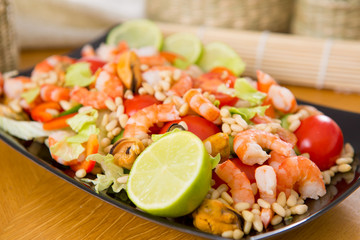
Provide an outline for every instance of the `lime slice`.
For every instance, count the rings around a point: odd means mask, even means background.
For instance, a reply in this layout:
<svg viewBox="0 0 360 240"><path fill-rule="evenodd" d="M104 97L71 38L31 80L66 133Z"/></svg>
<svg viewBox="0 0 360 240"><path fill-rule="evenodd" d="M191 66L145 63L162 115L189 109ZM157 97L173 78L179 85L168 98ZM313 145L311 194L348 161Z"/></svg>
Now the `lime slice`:
<svg viewBox="0 0 360 240"><path fill-rule="evenodd" d="M139 48L147 46L152 46L156 48L156 49L160 49L162 44L162 38L163 40L162 34L160 30L155 23L145 19L134 20L128 21L113 28L109 33L106 40L107 44L115 45L122 41L126 41L131 48Z"/></svg>
<svg viewBox="0 0 360 240"><path fill-rule="evenodd" d="M216 67L225 67L232 71L237 77L244 72L245 68L245 64L239 56L232 48L227 45L223 43L218 42L214 42L206 45L203 53L198 63L203 70L207 72Z"/></svg>
<svg viewBox="0 0 360 240"><path fill-rule="evenodd" d="M198 207L205 197L210 187L211 173L211 167L209 157L201 140L193 134L185 131L175 132L163 137L152 144L142 152L136 160L130 172L127 185L127 193L132 202L138 207L148 213L159 216L172 217L179 217L190 213Z"/></svg>
<svg viewBox="0 0 360 240"><path fill-rule="evenodd" d="M195 63L199 58L201 55L203 46L199 38L192 34L188 33L175 33L165 38L164 43L163 50L166 51L172 52L180 55L186 58L187 61L191 63Z"/></svg>

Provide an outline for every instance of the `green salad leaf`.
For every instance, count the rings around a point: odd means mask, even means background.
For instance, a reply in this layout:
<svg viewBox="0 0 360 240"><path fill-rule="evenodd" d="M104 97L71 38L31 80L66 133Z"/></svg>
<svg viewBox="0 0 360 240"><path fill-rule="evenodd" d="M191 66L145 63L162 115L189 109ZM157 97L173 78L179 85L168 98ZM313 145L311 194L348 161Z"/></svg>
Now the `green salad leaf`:
<svg viewBox="0 0 360 240"><path fill-rule="evenodd" d="M32 103L39 95L40 93L40 89L39 87L35 87L35 88L30 89L22 93L21 96L28 104Z"/></svg>
<svg viewBox="0 0 360 240"><path fill-rule="evenodd" d="M65 76L65 86L68 87L72 87L76 86L85 87L91 84L95 80L92 76L92 72L90 68L90 64L86 62L77 62L79 63L72 64L67 70Z"/></svg>
<svg viewBox="0 0 360 240"><path fill-rule="evenodd" d="M213 170L216 166L217 166L221 159L220 153L219 153L214 157L213 157L209 154L211 165Z"/></svg>
<svg viewBox="0 0 360 240"><path fill-rule="evenodd" d="M78 158L84 151L85 149L82 145L81 143L72 143L67 141L67 138L64 139L59 141L55 144L51 146L50 147L50 152L54 155L61 158L66 162L71 161Z"/></svg>
<svg viewBox="0 0 360 240"><path fill-rule="evenodd" d="M220 85L217 90L222 93L229 95L233 97L237 97L243 100L245 100L249 102L251 106L260 106L267 95L266 94L256 90L245 78L237 78L233 89L231 88L226 87L225 84Z"/></svg>
<svg viewBox="0 0 360 240"><path fill-rule="evenodd" d="M231 107L228 111L232 114L239 114L245 121L249 123L250 119L251 119L257 114L260 116L264 116L265 114L266 109L270 106L268 105L264 106L260 106L249 108L239 108Z"/></svg>
<svg viewBox="0 0 360 240"><path fill-rule="evenodd" d="M155 142L166 136L175 132L184 131L177 128L173 129L172 131L161 134L152 134L151 136L151 140L152 138L153 142Z"/></svg>
<svg viewBox="0 0 360 240"><path fill-rule="evenodd" d="M0 116L0 128L6 132L18 138L25 140L31 140L38 137L44 137L48 136L53 132L51 131L47 131L43 129L43 124L39 122L33 121L19 121L11 119L6 117Z"/></svg>
<svg viewBox="0 0 360 240"><path fill-rule="evenodd" d="M119 183L117 180L120 177L124 175L124 170L120 167L114 163L114 159L113 155L109 154L105 156L104 156L100 154L92 154L87 157L87 160L93 160L100 164L104 172L104 174L97 174L97 178L95 180L87 179L82 179L82 181L94 183L96 192L99 192L104 190L108 188L112 185L112 190L117 193L126 188L126 184Z"/></svg>
<svg viewBox="0 0 360 240"><path fill-rule="evenodd" d="M86 125L91 124L96 124L96 119L97 121L98 114L97 110L93 109L89 109L89 110L76 114L75 116L67 120L67 122L72 129L77 132L80 132Z"/></svg>

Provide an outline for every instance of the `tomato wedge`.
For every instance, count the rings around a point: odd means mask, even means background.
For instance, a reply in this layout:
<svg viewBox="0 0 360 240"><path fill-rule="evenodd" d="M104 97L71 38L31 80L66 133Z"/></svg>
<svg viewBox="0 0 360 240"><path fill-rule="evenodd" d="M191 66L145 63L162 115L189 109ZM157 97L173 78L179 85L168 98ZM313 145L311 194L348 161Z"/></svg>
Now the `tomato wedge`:
<svg viewBox="0 0 360 240"><path fill-rule="evenodd" d="M206 138L219 132L220 132L220 129L213 123L201 117L193 115L189 115L184 117L179 120L169 122L163 126L161 130L160 129L160 134L162 134L166 132L171 125L175 123L179 123L180 121L184 121L187 125L188 126L188 130L196 135L202 140L206 139Z"/></svg>

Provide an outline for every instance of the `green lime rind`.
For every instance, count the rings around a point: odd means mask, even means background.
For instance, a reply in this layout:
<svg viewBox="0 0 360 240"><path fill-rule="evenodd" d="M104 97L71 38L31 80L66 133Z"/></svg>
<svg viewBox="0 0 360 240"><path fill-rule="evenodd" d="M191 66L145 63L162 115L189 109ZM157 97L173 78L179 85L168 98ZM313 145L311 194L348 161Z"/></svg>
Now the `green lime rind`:
<svg viewBox="0 0 360 240"><path fill-rule="evenodd" d="M201 57L197 63L203 70L207 72L211 70L216 67L225 67L232 71L236 76L240 75L244 72L245 68L245 63L240 57L231 47L226 44L219 42L213 42L205 45L203 53Z"/></svg>
<svg viewBox="0 0 360 240"><path fill-rule="evenodd" d="M172 52L184 57L190 63L194 63L198 61L202 54L203 49L203 45L200 39L196 36L190 33L185 33L181 32L179 33L175 33L165 38L163 46L163 50L166 51Z"/></svg>
<svg viewBox="0 0 360 240"><path fill-rule="evenodd" d="M191 133L186 131L172 133L165 136L152 144L142 152L136 160L130 172L127 187L128 196L135 205L144 211L154 215L168 217L179 217L190 213L196 209L201 203L205 197L210 187L211 175L211 164L208 155L202 142L198 137Z"/></svg>
<svg viewBox="0 0 360 240"><path fill-rule="evenodd" d="M131 48L139 48L148 46L152 46L159 50L162 48L163 37L162 33L157 25L151 21L144 19L138 19L136 20L131 20L117 26L112 29L107 36L106 43L110 45L117 45L121 41L126 41Z"/></svg>

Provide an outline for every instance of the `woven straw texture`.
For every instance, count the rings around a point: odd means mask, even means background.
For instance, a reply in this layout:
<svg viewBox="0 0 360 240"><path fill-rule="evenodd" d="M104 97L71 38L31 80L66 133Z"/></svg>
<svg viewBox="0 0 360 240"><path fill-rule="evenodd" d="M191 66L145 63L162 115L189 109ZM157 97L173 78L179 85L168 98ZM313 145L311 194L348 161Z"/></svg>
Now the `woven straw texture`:
<svg viewBox="0 0 360 240"><path fill-rule="evenodd" d="M360 0L298 0L295 4L295 10L291 32L296 34L317 37L328 37L340 39L351 39L356 40L360 39Z"/></svg>
<svg viewBox="0 0 360 240"><path fill-rule="evenodd" d="M220 27L251 30L267 30L275 32L288 32L289 30L293 6L293 0L148 0L146 8L147 17L153 20L192 25L201 25L213 27Z"/></svg>
<svg viewBox="0 0 360 240"><path fill-rule="evenodd" d="M17 67L18 52L17 47L15 36L15 32L12 19L12 10L10 6L10 0L0 0L0 72L4 72L16 69Z"/></svg>

